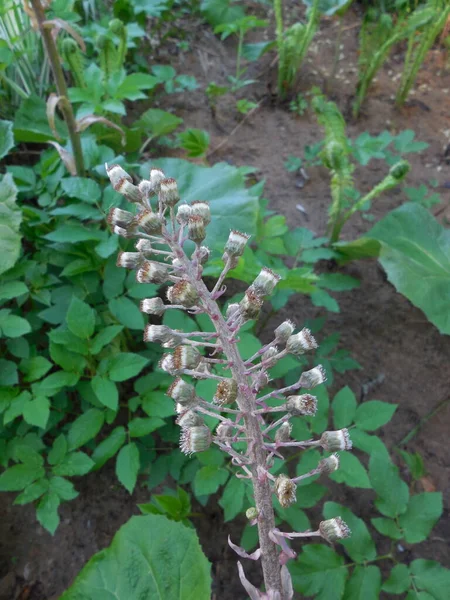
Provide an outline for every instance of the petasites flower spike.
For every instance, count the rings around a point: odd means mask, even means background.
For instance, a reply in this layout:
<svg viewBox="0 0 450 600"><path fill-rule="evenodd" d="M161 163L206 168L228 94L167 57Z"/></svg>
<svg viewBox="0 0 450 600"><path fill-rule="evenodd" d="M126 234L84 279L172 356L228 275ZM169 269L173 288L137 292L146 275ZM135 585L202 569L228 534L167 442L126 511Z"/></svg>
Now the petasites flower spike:
<svg viewBox="0 0 450 600"><path fill-rule="evenodd" d="M291 478L287 473L273 474L274 456L282 458L286 448L319 448L332 453L352 449L347 429L325 432L318 440L296 441L291 421L303 416L313 417L317 410L317 398L307 391L325 382L326 374L322 366L306 368L296 383L283 388L271 389L271 370L287 355L303 357L317 348L317 342L306 327L295 333L295 324L288 319L276 327L272 340L264 345L252 356L242 356L238 346L240 329L248 321L258 318L265 298L273 292L280 278L278 274L264 266L238 301L229 305L224 312L217 302L225 290L223 283L229 271L236 267L251 237L241 231L231 231L223 251L223 269L212 289L202 279L203 266L210 258L210 249L203 244L212 215L210 205L203 199L187 204L182 202L176 181L155 167L150 170L149 177L137 185L119 164L106 167L114 189L135 205L132 210L112 209L108 218L114 232L126 239L135 238L135 251L119 252L117 265L135 271L137 282L161 285L155 297L141 299L140 308L150 319L144 330L144 342L161 345L166 350L159 362L159 368L174 378L167 391L168 401L173 403L180 429L180 450L187 455L207 451L213 443L229 455L237 477L251 480L254 505L246 516L258 530L259 550L250 557L236 545L230 544L239 555L261 561L266 592L261 592L247 581L241 568L241 581L252 598L290 600L293 596L292 582L285 563L297 555L285 540L317 535L332 543L349 536L348 526L339 518L321 522L317 531L284 533L275 527L274 501L284 508L296 505L299 489L296 484L307 477L333 473L339 466L339 455L324 456L308 473ZM208 318L211 323L207 331L179 331L159 322L167 310L181 310ZM209 379L216 386L207 398L197 391L198 382ZM214 431L206 424L204 416L215 419Z"/></svg>

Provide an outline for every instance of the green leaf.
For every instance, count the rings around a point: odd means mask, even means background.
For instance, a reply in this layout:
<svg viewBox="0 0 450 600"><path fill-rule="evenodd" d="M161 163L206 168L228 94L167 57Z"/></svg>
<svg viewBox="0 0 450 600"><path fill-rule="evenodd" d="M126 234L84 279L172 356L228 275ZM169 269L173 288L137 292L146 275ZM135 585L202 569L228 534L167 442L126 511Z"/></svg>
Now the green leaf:
<svg viewBox="0 0 450 600"><path fill-rule="evenodd" d="M90 241L101 241L104 237L103 232L96 230L91 227L90 229L86 228L80 224L76 223L72 223L70 224L64 224L58 227L53 231L43 237L50 241L66 244Z"/></svg>
<svg viewBox="0 0 450 600"><path fill-rule="evenodd" d="M73 387L78 382L79 376L75 373L70 373L63 371L58 371L48 376L43 380L33 385L33 390L36 395L43 395L51 397L58 393L63 387Z"/></svg>
<svg viewBox="0 0 450 600"><path fill-rule="evenodd" d="M129 421L128 427L129 433L131 437L142 437L149 434L154 431L166 425L165 421L159 418L136 418Z"/></svg>
<svg viewBox="0 0 450 600"><path fill-rule="evenodd" d="M14 146L13 125L12 121L0 120L0 159L7 155L10 149Z"/></svg>
<svg viewBox="0 0 450 600"><path fill-rule="evenodd" d="M210 142L210 136L206 131L194 128L190 128L179 135L179 138L181 147L188 151L188 157L199 157L206 153Z"/></svg>
<svg viewBox="0 0 450 600"><path fill-rule="evenodd" d="M97 375L91 380L92 388L96 396L101 403L112 410L117 410L118 406L119 396L116 384L108 378Z"/></svg>
<svg viewBox="0 0 450 600"><path fill-rule="evenodd" d="M397 405L376 400L364 402L359 405L356 411L355 422L360 429L367 431L373 431L384 425L390 421L397 407Z"/></svg>
<svg viewBox="0 0 450 600"><path fill-rule="evenodd" d="M116 474L119 480L124 486L130 494L132 493L136 484L138 474L140 466L140 460L138 448L134 442L132 442L122 447L116 459Z"/></svg>
<svg viewBox="0 0 450 600"><path fill-rule="evenodd" d="M108 344L123 330L123 326L119 325L112 325L106 327L99 332L93 339L91 344L90 351L92 355L96 355Z"/></svg>
<svg viewBox="0 0 450 600"><path fill-rule="evenodd" d="M415 203L407 203L390 212L370 230L367 236L378 240L382 245L379 259L387 273L388 279L398 291L407 297L411 302L422 310L430 321L443 333L450 334L450 313L448 309L448 298L450 294L450 231L443 228L426 209ZM417 281L423 281L422 285L417 285Z"/></svg>
<svg viewBox="0 0 450 600"><path fill-rule="evenodd" d="M137 305L129 298L125 296L122 296L117 298L113 298L108 302L108 306L111 312L118 321L128 329L134 329L141 330L144 328L145 324L144 318Z"/></svg>
<svg viewBox="0 0 450 600"><path fill-rule="evenodd" d="M329 519L340 516L347 524L352 532L349 538L342 540L342 544L350 557L356 562L361 562L373 560L377 555L375 546L368 529L363 520L355 516L348 508L333 502L326 502L323 511L325 518Z"/></svg>
<svg viewBox="0 0 450 600"><path fill-rule="evenodd" d="M339 483L344 483L351 487L369 489L372 487L366 470L357 457L353 453L347 452L340 452L340 462L339 469L330 475L331 479Z"/></svg>
<svg viewBox="0 0 450 600"><path fill-rule="evenodd" d="M95 408L93 408L88 410L74 421L71 425L67 437L69 450L75 450L96 436L102 427L104 422L104 412Z"/></svg>
<svg viewBox="0 0 450 600"><path fill-rule="evenodd" d="M400 594L406 592L409 588L411 584L411 580L409 570L407 566L403 564L397 564L392 569L389 577L383 584L381 589L386 592L392 594Z"/></svg>
<svg viewBox="0 0 450 600"><path fill-rule="evenodd" d="M394 520L387 518L383 518L372 518L371 522L374 527L378 531L383 535L395 540L402 539L403 535L402 532Z"/></svg>
<svg viewBox="0 0 450 600"><path fill-rule="evenodd" d="M0 317L0 331L5 337L14 338L20 337L30 332L31 331L31 327L28 321L21 317L11 314L7 314L7 311L2 311L3 313Z"/></svg>
<svg viewBox="0 0 450 600"><path fill-rule="evenodd" d="M92 336L95 328L95 311L87 304L75 296L73 296L67 312L66 319L67 325L71 333L82 339L86 339Z"/></svg>
<svg viewBox="0 0 450 600"><path fill-rule="evenodd" d="M2 177L0 184L0 275L12 267L19 258L21 246L21 241L20 226L22 219L22 212L16 203L17 195L17 188L14 183L12 175L8 173Z"/></svg>
<svg viewBox="0 0 450 600"><path fill-rule="evenodd" d="M23 419L29 424L45 429L47 424L50 413L50 403L48 398L44 396L39 396L31 400L26 401L23 408Z"/></svg>
<svg viewBox="0 0 450 600"><path fill-rule="evenodd" d="M32 95L21 102L20 106L15 115L14 126L14 135L16 142L45 142L49 140L56 140L54 133L51 129L48 121L46 109L46 103L44 99L34 95ZM67 129L64 123L56 115L55 122L57 131L60 137L65 138L67 135Z"/></svg>
<svg viewBox="0 0 450 600"><path fill-rule="evenodd" d="M232 476L224 488L223 493L219 501L219 505L224 509L224 522L227 522L233 519L243 510L245 493L246 490L244 482L236 477Z"/></svg>
<svg viewBox="0 0 450 600"><path fill-rule="evenodd" d="M143 368L148 363L148 359L140 355L132 353L119 353L110 360L109 369L109 374L111 379L118 382L127 380L138 375Z"/></svg>
<svg viewBox="0 0 450 600"><path fill-rule="evenodd" d="M346 291L354 289L360 286L360 281L348 275L343 274L339 273L322 273L318 282L319 287L324 287L333 291Z"/></svg>
<svg viewBox="0 0 450 600"><path fill-rule="evenodd" d="M229 474L225 469L211 465L207 465L198 470L195 476L193 484L194 490L196 496L205 496L216 492L220 486L224 484L227 481Z"/></svg>
<svg viewBox="0 0 450 600"><path fill-rule="evenodd" d="M373 565L368 566L356 566L346 587L345 594L346 600L378 600L381 586L381 574L379 568Z"/></svg>
<svg viewBox="0 0 450 600"><path fill-rule="evenodd" d="M54 441L51 449L48 455L48 461L50 465L55 465L60 463L64 458L67 452L67 441L64 434L60 434Z"/></svg>
<svg viewBox="0 0 450 600"><path fill-rule="evenodd" d="M322 544L307 544L303 549L296 562L291 565L290 570L292 575L294 588L306 596L315 596L315 600L340 600L343 596L345 584L347 577L344 558L335 552L329 547Z"/></svg>
<svg viewBox="0 0 450 600"><path fill-rule="evenodd" d="M66 479L58 476L50 477L49 484L49 489L57 494L61 500L69 501L77 497L79 494L75 489L72 483Z"/></svg>
<svg viewBox="0 0 450 600"><path fill-rule="evenodd" d="M151 600L201 600L210 598L211 592L210 566L201 549L195 530L160 515L133 516L116 534L109 548L95 555L82 570L70 588L59 598L62 600L133 600L138 598Z"/></svg>
<svg viewBox="0 0 450 600"><path fill-rule="evenodd" d="M357 403L353 391L348 386L344 386L335 396L332 402L333 416L333 422L336 429L341 429L350 426L353 421L355 416Z"/></svg>
<svg viewBox="0 0 450 600"><path fill-rule="evenodd" d="M100 468L111 458L116 454L125 442L126 438L126 432L125 428L120 426L115 428L108 437L98 444L92 455L92 460L94 461L95 465L92 470L94 471Z"/></svg>
<svg viewBox="0 0 450 600"><path fill-rule="evenodd" d="M28 464L20 464L12 466L3 472L0 476L0 491L19 491L25 488L34 482L35 480L40 479L45 476L45 470L41 467L37 468L35 464L30 463Z"/></svg>
<svg viewBox="0 0 450 600"><path fill-rule="evenodd" d="M442 514L443 509L442 500L442 494L438 492L424 493L415 495L410 498L406 512L399 517L398 521L399 525L403 530L404 538L407 543L417 543L425 540Z"/></svg>
<svg viewBox="0 0 450 600"><path fill-rule="evenodd" d="M19 380L18 375L16 363L12 361L0 359L0 386L13 386L17 384Z"/></svg>
<svg viewBox="0 0 450 600"><path fill-rule="evenodd" d="M222 248L228 237L230 229L241 230L244 222L246 232L251 235L256 233L257 218L259 212L258 197L251 188L246 188L245 177L237 168L223 163L217 163L212 168L200 166L178 159L168 158L155 160L150 163L163 170L168 177L175 176L177 181L180 194L184 201L188 203L195 200L205 200L210 202L212 220L207 229L207 236L204 243L212 248ZM149 162L141 166L140 173L142 177L148 177Z"/></svg>
<svg viewBox="0 0 450 600"><path fill-rule="evenodd" d="M11 281L9 282L2 283L2 286L0 290L0 300L9 300L15 298L28 293L28 289L24 282L18 281Z"/></svg>
<svg viewBox="0 0 450 600"><path fill-rule="evenodd" d="M115 94L117 99L130 99L128 100L144 99L148 96L140 90L145 90L152 89L159 83L157 78L151 75L143 73L134 73L126 77L117 89Z"/></svg>
<svg viewBox="0 0 450 600"><path fill-rule="evenodd" d="M149 136L153 138L168 134L175 130L179 125L183 123L184 120L166 111L159 109L153 109L151 108L144 112L139 119L134 125L135 126L149 134Z"/></svg>
<svg viewBox="0 0 450 600"><path fill-rule="evenodd" d="M48 489L48 479L41 479L29 485L24 489L24 491L15 498L14 503L16 505L23 505L32 502L42 496Z"/></svg>
<svg viewBox="0 0 450 600"><path fill-rule="evenodd" d="M379 511L384 515L390 517L395 517L405 512L409 498L409 491L407 485L399 476L397 467L392 463L387 450L383 450L379 447L371 453L369 464L369 477L373 488L379 497L376 501L376 505Z"/></svg>
<svg viewBox="0 0 450 600"><path fill-rule="evenodd" d="M63 178L61 182L61 187L64 193L71 198L73 198L92 204L99 202L101 198L101 189L98 183L92 179L84 177L75 177Z"/></svg>
<svg viewBox="0 0 450 600"><path fill-rule="evenodd" d="M52 363L43 356L37 356L29 359L25 359L21 361L19 368L21 372L25 374L24 378L23 378L25 382L32 382L39 379L45 375L52 367Z"/></svg>
<svg viewBox="0 0 450 600"><path fill-rule="evenodd" d="M93 460L83 452L74 452L66 455L60 463L53 467L52 471L55 475L64 476L79 476L84 475L90 471L94 465Z"/></svg>
<svg viewBox="0 0 450 600"><path fill-rule="evenodd" d="M448 591L450 587L450 570L445 568L438 563L431 560L418 559L411 562L410 569L414 583L418 589L427 592L436 600L448 600Z"/></svg>
<svg viewBox="0 0 450 600"><path fill-rule="evenodd" d="M60 521L58 513L59 503L60 505L60 499L56 492L51 490L43 496L38 505L36 512L36 517L42 526L53 535L57 528Z"/></svg>

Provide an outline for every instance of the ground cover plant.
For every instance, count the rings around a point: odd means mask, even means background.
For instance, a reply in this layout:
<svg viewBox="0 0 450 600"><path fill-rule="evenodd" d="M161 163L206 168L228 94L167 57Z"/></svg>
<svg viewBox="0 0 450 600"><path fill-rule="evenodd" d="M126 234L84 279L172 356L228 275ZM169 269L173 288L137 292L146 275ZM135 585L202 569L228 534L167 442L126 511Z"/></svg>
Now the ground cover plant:
<svg viewBox="0 0 450 600"><path fill-rule="evenodd" d="M434 460L437 420L448 405L441 382L446 350L444 334L450 330L446 298L450 273L442 175L419 167L437 148L421 127L431 115L415 123L393 109L396 127L348 120L352 97L342 101L340 46L352 35L354 48L359 29L347 27L348 20L360 24L359 7L318 5L322 16L301 67L282 100L263 91L271 77L276 86L275 18L268 3L181 2L116 2L112 8L102 3L46 3L42 30L51 27L57 76L43 77L41 86L20 94L10 83L24 81L11 58L46 51L31 9L13 8L27 31L27 49L9 31L1 58L3 99L0 126L0 340L0 498L8 512L2 526L0 585L12 599L28 590L34 600L55 596L97 598L99 590L126 598L158 594L176 598L276 597L274 586L283 597L352 598L402 594L408 598L445 599L449 578L443 544L442 460ZM259 407L268 463L251 481L253 443L248 439L239 404L222 404L221 393L235 395L228 354L221 354L213 323L194 306L178 309L167 298L167 282L186 290L186 274L170 255L179 241L195 263L183 262L183 269L201 271L206 286L233 326L233 310L261 316L238 323L237 339L225 335L227 352L234 347L249 373L253 398L267 397ZM316 48L328 27L337 35L330 47L330 70L314 91L304 80L319 63ZM400 332L389 312L402 301L402 313L418 320L427 337L413 337L410 325ZM198 380L174 370L171 357L195 354L200 349ZM209 76L204 56L197 52L204 34L210 52L228 52L222 68ZM395 47L416 68L425 30ZM179 217L172 222L169 208L156 211L155 202L177 199L176 184L151 181L162 172L178 181ZM274 332L289 319L301 325L285 349L274 350ZM77 173L64 111L71 106L83 161ZM276 390L293 390L311 372L327 378L314 389L272 397ZM395 23L427 3L385 6ZM416 368L411 375L393 345L404 336ZM346 533L339 516L353 533L335 546L310 534ZM379 314L392 339L381 348L379 334L369 326ZM284 26L308 18L284 3ZM373 267L377 258L389 280L423 315L392 290ZM242 255L223 262L223 246L233 251L235 239L243 241ZM170 396L181 390L192 400L186 414ZM28 552L55 557L51 575ZM327 452L323 446L336 439L354 451ZM293 415L307 396L316 415ZM319 346L313 353L292 352L296 341ZM429 405L415 416L416 389ZM104 535L88 546L85 542L99 531L100 518L105 518ZM263 513L253 485L266 487ZM171 577L149 581L148 566ZM224 113L230 136L217 138ZM252 148L252 136L265 130L264 143ZM434 423L434 434L421 444L421 432ZM238 91L227 75L247 84ZM277 283L261 307L260 295ZM61 73L67 90L55 88ZM186 455L192 444L204 451ZM135 202L131 207L113 187ZM267 504L267 483L275 493ZM133 228L138 218L147 230ZM388 304L376 294L391 294ZM353 342L368 338L359 350ZM363 304L368 293L376 303ZM429 51L439 58L440 45ZM330 228L324 224L330 207Z"/></svg>

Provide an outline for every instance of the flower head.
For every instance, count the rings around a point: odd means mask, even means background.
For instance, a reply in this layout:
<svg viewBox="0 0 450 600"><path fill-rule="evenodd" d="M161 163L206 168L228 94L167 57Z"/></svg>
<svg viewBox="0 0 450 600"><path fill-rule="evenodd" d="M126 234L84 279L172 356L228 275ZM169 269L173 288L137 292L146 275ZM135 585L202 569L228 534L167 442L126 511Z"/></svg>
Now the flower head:
<svg viewBox="0 0 450 600"><path fill-rule="evenodd" d="M339 541L343 539L347 538L351 535L351 531L347 525L340 516L335 518L331 519L320 522L319 526L319 530L323 538L330 543Z"/></svg>
<svg viewBox="0 0 450 600"><path fill-rule="evenodd" d="M288 352L297 356L303 354L308 351L314 350L318 347L317 343L315 339L312 335L310 329L304 328L298 333L290 336L287 341L286 348Z"/></svg>
<svg viewBox="0 0 450 600"><path fill-rule="evenodd" d="M299 383L300 387L310 389L319 385L326 381L326 376L325 371L322 365L319 365L308 371L303 372L300 378Z"/></svg>
<svg viewBox="0 0 450 600"><path fill-rule="evenodd" d="M210 447L212 439L210 429L205 425L200 425L198 426L188 427L182 428L180 439L180 448L183 453L189 455L193 453L206 451Z"/></svg>
<svg viewBox="0 0 450 600"><path fill-rule="evenodd" d="M345 428L340 430L334 431L325 431L322 435L320 439L320 444L326 451L333 452L343 450L352 450L352 441L351 441L348 429Z"/></svg>
<svg viewBox="0 0 450 600"><path fill-rule="evenodd" d="M297 395L289 396L286 403L286 407L287 411L293 415L299 415L314 416L317 411L317 399L315 396L308 394L304 394L302 395Z"/></svg>
<svg viewBox="0 0 450 600"><path fill-rule="evenodd" d="M287 508L296 502L296 491L297 487L295 483L285 474L280 474L275 481L274 488L275 493L280 503L283 508Z"/></svg>

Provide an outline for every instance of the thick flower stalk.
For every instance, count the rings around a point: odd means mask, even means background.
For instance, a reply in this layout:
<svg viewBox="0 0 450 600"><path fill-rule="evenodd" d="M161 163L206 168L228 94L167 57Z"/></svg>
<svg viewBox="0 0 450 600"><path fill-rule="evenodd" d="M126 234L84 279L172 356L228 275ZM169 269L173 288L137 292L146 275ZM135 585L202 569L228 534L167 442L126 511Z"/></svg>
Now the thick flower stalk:
<svg viewBox="0 0 450 600"><path fill-rule="evenodd" d="M297 481L322 473L329 474L340 466L337 452L352 449L348 430L326 431L319 440L298 441L291 439L291 416L315 415L318 401L309 391L325 381L325 373L321 365L305 371L295 384L275 390L269 389L270 369L286 355L300 356L317 348L317 342L306 327L296 333L294 322L285 321L275 329L272 341L264 346L253 356L244 359L238 349L239 331L243 324L258 317L265 297L272 293L279 280L279 275L264 267L239 303L229 304L224 314L217 301L225 291L223 282L228 272L236 266L250 237L246 233L231 231L223 253L224 268L212 290L208 289L201 277L203 268L211 253L203 243L211 217L208 202L181 203L176 181L155 168L151 169L148 179L135 186L131 177L118 165L106 165L113 188L138 208L134 212L113 208L110 212L109 221L115 233L123 237L136 239L135 252L120 252L117 265L135 270L137 282L168 285L165 303L159 296L141 301L141 311L158 320L166 310L176 309L209 316L215 331L211 333L176 331L165 325L150 323L145 328L144 341L160 343L166 350L159 367L174 377L167 393L175 403L178 424L181 428L180 448L186 454L205 451L214 443L230 455L232 463L239 469L237 476L251 479L256 505L246 512L250 522L258 526L259 548L251 556L230 541L230 546L242 557L261 561L266 591L262 593L246 579L242 566L238 563L240 578L251 599L287 600L293 597L292 585L286 562L296 556L285 540L297 537L318 536L332 543L349 536L349 529L340 517L321 522L315 532L283 532L276 528L273 505L274 496L284 508L296 503ZM328 453L311 472L292 479L287 473L275 476L271 473L274 456L281 456L285 448L307 449L320 446ZM195 382L207 378L218 382L213 398L201 398L196 391ZM220 423L213 433L204 421L204 415L215 417Z"/></svg>

